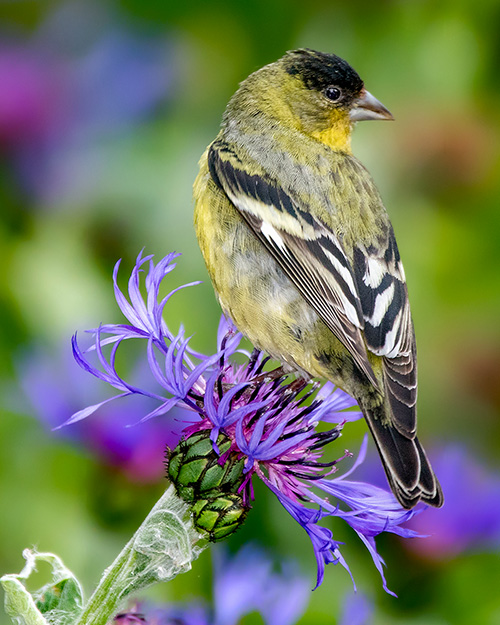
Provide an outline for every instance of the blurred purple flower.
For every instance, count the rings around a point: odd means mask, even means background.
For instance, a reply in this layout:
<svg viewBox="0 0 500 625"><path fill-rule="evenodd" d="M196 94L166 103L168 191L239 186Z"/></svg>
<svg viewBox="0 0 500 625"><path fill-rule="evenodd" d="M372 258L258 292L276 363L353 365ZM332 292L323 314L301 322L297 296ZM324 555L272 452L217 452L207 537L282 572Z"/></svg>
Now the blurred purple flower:
<svg viewBox="0 0 500 625"><path fill-rule="evenodd" d="M321 460L323 447L338 438L345 423L362 417L360 412L351 410L356 404L352 398L328 382L319 390L319 383L310 384L301 378L291 381L281 369L262 373L268 359L256 349L250 354L239 348L241 336L231 323L222 318L218 333L218 351L209 356L192 352L182 326L175 336L163 320L162 313L171 296L186 285L173 290L160 301L159 291L162 280L174 269L176 254L170 254L155 265L151 256L142 257L140 253L128 283L128 300L117 284L118 262L113 275L116 301L129 324L108 324L89 331L95 335L95 343L84 353L74 335L73 346L75 358L83 369L117 389L119 394L76 412L65 424L78 423L112 400L129 396L145 397L155 401L158 406L143 417L145 422L178 406L192 410L193 416L184 431L185 437L202 430L209 430L216 451L219 432L223 431L231 441L231 447L220 459L222 464L230 454L245 459L243 481L240 491L247 506L253 498L252 479L254 475L264 482L288 512L308 534L312 542L318 566L316 587L322 583L325 564L338 563L349 569L330 530L319 524L327 516L342 518L358 535L367 547L382 578L384 589L388 592L383 570L383 561L376 550L374 537L383 532L391 532L406 537L418 536L416 532L402 527L416 512L402 509L390 492L376 486L344 479L363 461L367 445L366 436L357 461L349 472L336 479L331 477L339 461L352 454L346 452L337 460L326 462ZM154 384L147 385L127 382L118 372L115 363L118 350L128 339L146 339L147 359ZM238 352L246 358L244 364L237 365L229 359ZM140 276L148 266L145 276L146 298L141 295ZM319 422L328 423L328 429L317 430ZM104 348L110 348L109 356L105 355ZM88 357L95 355L96 365ZM314 488L324 491L318 496Z"/></svg>
<svg viewBox="0 0 500 625"><path fill-rule="evenodd" d="M142 625L147 623L145 616L137 612L131 612L125 612L117 614L112 621L118 625Z"/></svg>
<svg viewBox="0 0 500 625"><path fill-rule="evenodd" d="M108 139L122 136L154 114L170 95L174 78L172 46L166 38L150 32L140 33L124 27L117 27L116 22L102 7L93 24L82 26L82 18L89 10L73 2L71 7L65 6L54 11L30 40L15 40L0 46L0 143L10 156L23 190L34 196L38 203L48 205L71 194L72 198L93 188L102 168L102 143ZM87 30L86 38L80 33Z"/></svg>
<svg viewBox="0 0 500 625"><path fill-rule="evenodd" d="M420 557L435 561L450 559L466 551L478 552L492 549L497 551L500 546L500 471L492 472L481 465L461 444L449 444L442 446L436 455L436 471L439 475L445 498L445 504L442 510L428 509L425 514L413 519L409 525L416 531L429 537L424 541L419 541L418 546L406 543L407 548L413 551Z"/></svg>
<svg viewBox="0 0 500 625"><path fill-rule="evenodd" d="M130 402L122 407L112 404L107 405L98 419L91 419L84 424L76 424L74 428L57 429L57 435L67 438L79 446L87 449L103 463L117 468L132 482L148 483L156 481L164 475L163 461L165 445L176 446L185 425L181 409L174 410L168 419L149 421L137 428L138 417L152 402L145 400L141 403ZM70 352L56 354L47 349L33 348L22 355L18 360L23 393L29 405L25 407L51 430L58 426L95 392L91 380L75 363Z"/></svg>
<svg viewBox="0 0 500 625"><path fill-rule="evenodd" d="M266 625L294 625L303 613L309 601L310 593L308 580L300 575L289 561L282 564L280 572L274 572L272 564L263 551L251 545L247 545L232 557L223 550L216 550L214 564L213 608L209 609L200 601L192 601L187 606L175 605L166 607L144 604L137 607L137 612L124 613L115 618L116 625L140 625L140 621L132 619L144 618L148 625L236 625L244 616L253 612L259 613Z"/></svg>
<svg viewBox="0 0 500 625"><path fill-rule="evenodd" d="M341 617L338 625L370 625L373 623L374 611L374 606L372 601L362 594L357 593L346 595L343 604Z"/></svg>
<svg viewBox="0 0 500 625"><path fill-rule="evenodd" d="M64 76L62 66L48 54L37 53L19 44L9 44L3 43L0 47L0 109L0 148L4 150L19 149L43 141L46 136L54 132L57 126L64 125Z"/></svg>
<svg viewBox="0 0 500 625"><path fill-rule="evenodd" d="M293 625L303 613L309 601L310 591L308 580L300 575L291 562L282 562L280 574L272 571L272 564L265 556L264 552L252 545L245 545L238 553L231 557L222 549L215 552L214 591L214 625L232 625L246 614L256 610L262 615L264 622L270 625Z"/></svg>

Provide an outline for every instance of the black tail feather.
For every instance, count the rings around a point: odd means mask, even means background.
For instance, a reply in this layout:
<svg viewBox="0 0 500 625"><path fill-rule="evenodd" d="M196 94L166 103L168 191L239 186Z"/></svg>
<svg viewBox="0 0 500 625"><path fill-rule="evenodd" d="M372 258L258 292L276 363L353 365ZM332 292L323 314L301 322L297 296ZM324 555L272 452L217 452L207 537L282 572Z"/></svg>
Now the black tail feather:
<svg viewBox="0 0 500 625"><path fill-rule="evenodd" d="M423 449L416 437L412 438L407 437L402 434L384 418L382 406L377 409L362 409L378 449L391 489L403 507L407 509L413 508L420 501L436 507L441 507L444 502L442 490Z"/></svg>

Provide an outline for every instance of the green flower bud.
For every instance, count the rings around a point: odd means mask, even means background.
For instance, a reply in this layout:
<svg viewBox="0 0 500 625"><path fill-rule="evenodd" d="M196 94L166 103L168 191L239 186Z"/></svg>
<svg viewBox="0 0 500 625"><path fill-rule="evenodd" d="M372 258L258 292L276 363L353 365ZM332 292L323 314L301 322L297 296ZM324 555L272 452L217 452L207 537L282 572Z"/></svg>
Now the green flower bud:
<svg viewBox="0 0 500 625"><path fill-rule="evenodd" d="M222 540L234 532L243 523L249 508L243 504L243 499L237 492L243 480L244 459L238 459L236 455L230 454L222 466L219 458L230 449L231 441L225 434L220 433L217 440L220 456L214 451L212 442L209 437L211 430L202 430L186 439L182 439L174 450L167 449L167 477L175 487L178 495L188 503L192 504L192 510L195 527L200 531L206 532L210 541Z"/></svg>
<svg viewBox="0 0 500 625"><path fill-rule="evenodd" d="M188 503L193 503L199 499L215 497L221 494L235 493L242 482L244 461L230 455L224 464L220 465L220 458L214 450L212 442L209 438L210 430L204 430L192 435L187 439L182 439L174 450L167 449L167 477L175 486L178 494ZM231 444L229 438L224 434L220 434L217 441L221 455L228 451Z"/></svg>
<svg viewBox="0 0 500 625"><path fill-rule="evenodd" d="M192 512L195 526L198 530L206 532L210 541L214 542L225 539L237 530L243 523L246 517L248 511L248 507L244 506L242 498L236 494L228 494L228 495L196 501L192 507Z"/></svg>

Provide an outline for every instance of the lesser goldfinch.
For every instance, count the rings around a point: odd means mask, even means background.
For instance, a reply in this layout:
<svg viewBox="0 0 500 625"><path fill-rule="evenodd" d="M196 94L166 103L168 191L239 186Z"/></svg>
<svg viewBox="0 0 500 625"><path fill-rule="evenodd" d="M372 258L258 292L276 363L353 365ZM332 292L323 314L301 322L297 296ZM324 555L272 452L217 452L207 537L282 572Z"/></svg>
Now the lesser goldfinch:
<svg viewBox="0 0 500 625"><path fill-rule="evenodd" d="M390 220L370 174L351 152L351 131L357 120L393 120L391 113L367 90L357 72L339 56L299 48L255 72L243 81L227 105L219 134L203 154L194 188L196 233L211 278L223 310L252 343L303 376L319 376L332 381L357 399L377 446L391 487L402 506L410 509L420 500L437 507L443 504L442 490L416 434L417 369L415 339L404 272Z"/></svg>

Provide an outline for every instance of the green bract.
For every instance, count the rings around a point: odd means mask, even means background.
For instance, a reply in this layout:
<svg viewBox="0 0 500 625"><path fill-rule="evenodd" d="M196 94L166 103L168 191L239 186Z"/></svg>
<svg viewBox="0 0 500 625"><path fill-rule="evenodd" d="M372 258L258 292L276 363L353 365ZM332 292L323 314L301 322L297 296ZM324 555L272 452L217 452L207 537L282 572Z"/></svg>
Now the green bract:
<svg viewBox="0 0 500 625"><path fill-rule="evenodd" d="M244 506L242 498L237 494L231 493L226 495L205 499L201 499L195 502L192 507L193 521L197 530L206 532L210 541L214 542L225 539L233 533L241 526L245 519L248 511L248 507Z"/></svg>
<svg viewBox="0 0 500 625"><path fill-rule="evenodd" d="M212 442L209 437L211 430L204 430L182 439L174 450L167 449L167 477L175 487L178 495L191 506L195 528L208 534L208 539L214 542L226 538L239 528L246 516L248 509L237 491L243 480L243 460L239 460L231 453L224 463L220 465L220 457L230 450L231 440L224 434L220 433L217 442L220 454L214 451Z"/></svg>

